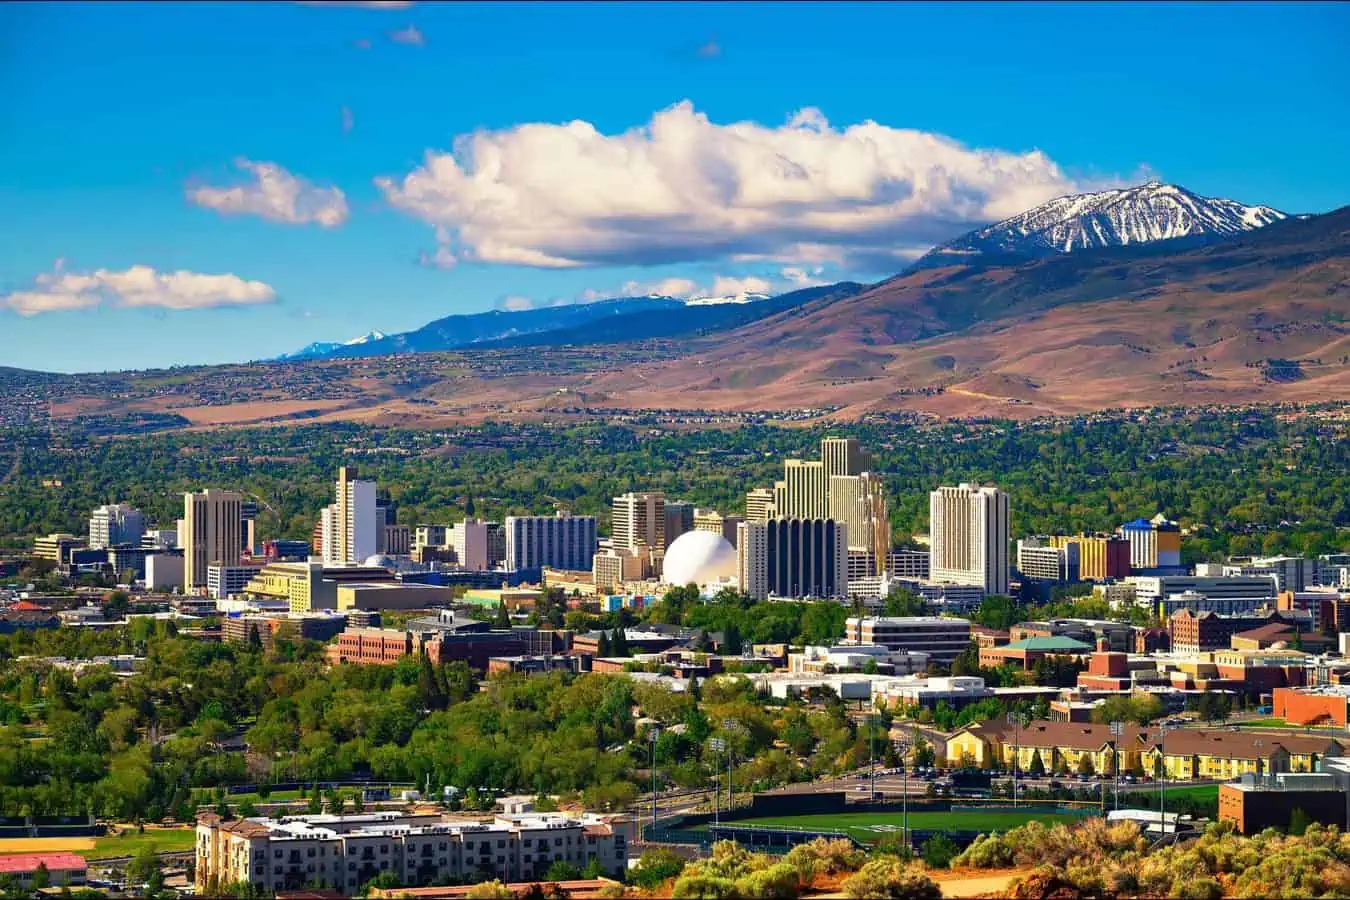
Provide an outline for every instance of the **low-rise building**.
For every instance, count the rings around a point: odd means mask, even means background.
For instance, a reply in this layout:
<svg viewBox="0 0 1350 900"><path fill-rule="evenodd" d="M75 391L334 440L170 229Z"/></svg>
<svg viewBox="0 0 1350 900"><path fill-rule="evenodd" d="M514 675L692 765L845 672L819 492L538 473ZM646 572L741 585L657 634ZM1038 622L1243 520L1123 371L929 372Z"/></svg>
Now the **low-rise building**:
<svg viewBox="0 0 1350 900"><path fill-rule="evenodd" d="M76 854L67 852L49 853L28 853L0 855L0 880L13 879L23 894L37 894L33 881L39 867L46 868L49 887L83 887L87 882L87 864L84 858Z"/></svg>
<svg viewBox="0 0 1350 900"><path fill-rule="evenodd" d="M517 881L540 878L559 861L582 869L595 862L602 871L618 875L627 868L627 837L621 825L596 815L528 814L478 820L396 812L381 812L349 816L327 815L223 820L212 814L200 815L197 823L195 885L197 894L216 894L222 885L244 882L269 893L315 886L351 895L376 876L389 873L405 885L488 880Z"/></svg>
<svg viewBox="0 0 1350 900"><path fill-rule="evenodd" d="M1219 785L1218 819L1233 822L1239 834L1253 835L1271 827L1282 830L1289 828L1295 810L1301 810L1309 821L1344 829L1347 824L1347 786L1332 773L1280 773L1269 775L1244 774L1239 782Z"/></svg>
<svg viewBox="0 0 1350 900"><path fill-rule="evenodd" d="M242 564L226 565L214 563L207 566L207 595L214 600L221 600L241 594L252 579L263 569L263 565L251 564Z"/></svg>
<svg viewBox="0 0 1350 900"><path fill-rule="evenodd" d="M849 617L845 623L846 640L851 643L880 645L892 650L927 653L934 662L949 664L967 648L971 641L971 623L964 619L926 616L910 617Z"/></svg>
<svg viewBox="0 0 1350 900"><path fill-rule="evenodd" d="M984 667L997 668L1008 663L1029 672L1040 659L1051 657L1083 657L1093 652L1093 646L1067 637L1056 636L1052 637L1029 637L997 647L981 648L979 652L980 665Z"/></svg>

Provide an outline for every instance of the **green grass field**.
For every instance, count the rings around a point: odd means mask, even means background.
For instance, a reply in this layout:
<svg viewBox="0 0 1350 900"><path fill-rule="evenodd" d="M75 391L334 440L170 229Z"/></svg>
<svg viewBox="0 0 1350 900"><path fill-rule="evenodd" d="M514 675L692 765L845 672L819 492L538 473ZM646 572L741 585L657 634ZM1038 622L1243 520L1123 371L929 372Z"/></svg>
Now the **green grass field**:
<svg viewBox="0 0 1350 900"><path fill-rule="evenodd" d="M126 832L120 836L108 835L97 839L92 850L78 851L90 861L117 857L134 856L142 847L149 846L159 853L192 851L195 844L195 828L175 828L153 829L148 828L144 833Z"/></svg>
<svg viewBox="0 0 1350 900"><path fill-rule="evenodd" d="M1034 820L1050 823L1076 820L1083 817L1045 810L1039 811L1000 811L987 812L973 811L944 812L932 811L913 811L908 814L908 824L911 829L926 830L978 831L982 832L1005 831ZM872 826L884 826L899 830L905 817L902 812L854 813L784 816L739 820L733 824L763 827L777 827L834 831L846 831L857 840L865 842L877 840L887 832L874 830ZM697 826L694 830L705 830L707 826Z"/></svg>

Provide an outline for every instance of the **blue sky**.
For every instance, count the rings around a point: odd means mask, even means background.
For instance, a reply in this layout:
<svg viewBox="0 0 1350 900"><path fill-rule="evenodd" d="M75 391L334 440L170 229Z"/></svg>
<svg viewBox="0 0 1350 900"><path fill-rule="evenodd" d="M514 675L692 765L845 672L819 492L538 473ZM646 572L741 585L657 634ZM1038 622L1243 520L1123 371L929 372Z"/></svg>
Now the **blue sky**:
<svg viewBox="0 0 1350 900"><path fill-rule="evenodd" d="M1307 213L1350 203L1350 5L956 4L386 4L386 8L276 2L268 4L0 3L0 364L68 372L265 358L317 340L410 329L443 315L653 291L694 295L884 277L932 243L1066 192L1157 176L1197 191Z"/></svg>

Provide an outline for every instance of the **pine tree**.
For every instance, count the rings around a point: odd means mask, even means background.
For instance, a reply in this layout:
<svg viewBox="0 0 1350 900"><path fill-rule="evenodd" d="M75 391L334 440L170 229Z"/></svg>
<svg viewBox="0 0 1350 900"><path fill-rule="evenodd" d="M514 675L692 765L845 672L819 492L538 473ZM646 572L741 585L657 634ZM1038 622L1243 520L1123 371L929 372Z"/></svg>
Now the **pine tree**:
<svg viewBox="0 0 1350 900"><path fill-rule="evenodd" d="M258 625L255 623L250 625L248 636L248 649L252 652L256 652L262 650L262 643L258 629Z"/></svg>
<svg viewBox="0 0 1350 900"><path fill-rule="evenodd" d="M630 653L627 645L625 629L619 628L614 630L614 636L612 646L612 654L617 657L629 657Z"/></svg>
<svg viewBox="0 0 1350 900"><path fill-rule="evenodd" d="M508 630L511 626L511 620L504 602L499 602L496 612L493 627L501 630Z"/></svg>
<svg viewBox="0 0 1350 900"><path fill-rule="evenodd" d="M597 656L601 658L606 658L610 656L612 652L611 644L608 631L601 630L597 648Z"/></svg>
<svg viewBox="0 0 1350 900"><path fill-rule="evenodd" d="M743 644L739 630L735 624L728 624L724 630L722 644L720 652L724 655L740 655L743 650Z"/></svg>

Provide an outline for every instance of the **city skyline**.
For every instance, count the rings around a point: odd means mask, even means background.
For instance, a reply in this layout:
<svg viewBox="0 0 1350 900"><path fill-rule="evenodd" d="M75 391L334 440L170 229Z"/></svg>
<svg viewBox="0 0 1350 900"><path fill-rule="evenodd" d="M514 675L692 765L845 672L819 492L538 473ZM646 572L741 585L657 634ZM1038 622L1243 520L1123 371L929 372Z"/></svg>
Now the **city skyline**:
<svg viewBox="0 0 1350 900"><path fill-rule="evenodd" d="M446 314L576 302L635 293L722 294L891 275L934 243L1064 193L1158 177L1201 193L1298 212L1325 212L1350 196L1338 162L1348 142L1344 110L1350 81L1339 48L1349 22L1344 5L1233 5L1219 18L1202 5L780 6L766 25L760 6L534 6L527 17L503 5L395 4L383 9L305 4L128 7L111 4L10 4L0 9L0 28L12 41L0 197L17 225L0 250L0 352L7 364L59 372L264 359L310 342L409 329ZM1073 53L1073 77L1064 77L1065 48L1101 44L1105 33L1125 48L1171 42L1261 49L1262 67L1226 66L1222 90L1176 91L1177 74L1132 53ZM814 39L804 66L783 48L803 32ZM613 215L650 217L651 230L611 227ZM752 178L773 157L791 170ZM884 39L911 35L900 53Z"/></svg>

